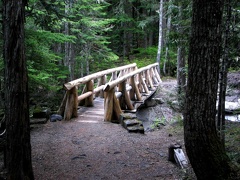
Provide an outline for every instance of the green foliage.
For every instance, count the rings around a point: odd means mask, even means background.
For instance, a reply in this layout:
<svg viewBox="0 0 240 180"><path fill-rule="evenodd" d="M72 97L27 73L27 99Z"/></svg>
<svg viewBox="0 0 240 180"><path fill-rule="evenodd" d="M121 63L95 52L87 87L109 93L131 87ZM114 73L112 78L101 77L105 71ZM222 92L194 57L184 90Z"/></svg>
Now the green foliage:
<svg viewBox="0 0 240 180"><path fill-rule="evenodd" d="M225 138L226 146L226 150L230 158L233 162L238 163L239 168L240 166L240 135L239 137L240 131L240 127L239 122L227 122L226 125Z"/></svg>
<svg viewBox="0 0 240 180"><path fill-rule="evenodd" d="M240 23L239 25L240 19L240 13L239 8L240 10L240 5L238 1L234 0L233 2L232 0L230 4L231 8L231 14L230 18L227 14L227 8L225 7L224 15L223 20L224 20L224 24L223 27L225 32L228 32L227 42L226 46L228 55L227 60L229 64L230 71L239 71L240 69L240 60L239 56L240 38ZM225 29L228 27L226 26L229 26L229 30ZM223 38L226 38L226 35L224 35L225 37ZM225 6L227 6L227 2L226 4Z"/></svg>
<svg viewBox="0 0 240 180"><path fill-rule="evenodd" d="M66 78L67 72L64 67L60 66L58 62L61 60L61 56L54 53L51 49L51 45L57 42L60 43L66 41L73 41L73 37L68 37L58 33L52 33L48 31L26 29L26 50L27 66L29 74L30 89L34 92L40 86L49 89L58 89L62 87L59 84L60 80Z"/></svg>
<svg viewBox="0 0 240 180"><path fill-rule="evenodd" d="M136 62L138 66L139 67L143 67L156 62L157 47L153 46L152 47L144 48L140 48L133 50L132 55L133 53L134 58L134 62ZM172 76L176 75L176 65L177 57L176 50L173 48L168 50L168 58L166 61L167 70L168 72L166 73ZM165 60L165 56L161 56L161 62L160 66L161 68L163 67L163 63ZM162 52L162 54L165 54L165 48Z"/></svg>
<svg viewBox="0 0 240 180"><path fill-rule="evenodd" d="M165 117L163 116L161 119L157 118L153 121L153 124L151 124L151 129L159 128L161 125L164 126L167 124L167 121Z"/></svg>
<svg viewBox="0 0 240 180"><path fill-rule="evenodd" d="M156 33L158 26L157 27L158 20L156 10L158 6L158 2L154 1L149 2L147 1L139 1L135 0L129 1L119 1L113 0L115 1L111 1L111 4L108 9L108 17L116 19L113 25L113 31L109 32L112 50L122 58L128 57L132 50L140 47L144 47L145 43L148 47L154 44L146 42L146 38L149 33Z"/></svg>
<svg viewBox="0 0 240 180"><path fill-rule="evenodd" d="M136 62L138 67L140 68L146 66L150 64L155 63L156 59L157 49L157 47L150 47L146 48L140 48L133 50L132 55L133 53L134 58L134 62Z"/></svg>
<svg viewBox="0 0 240 180"><path fill-rule="evenodd" d="M111 18L107 18L105 12L108 5L106 2L98 3L86 0L82 0L81 2L75 3L72 6L70 19L66 19L71 25L70 33L76 36L78 40L77 39L76 45L79 49L79 50L76 56L76 69L80 69L81 65L87 67L89 63L90 71L96 72L97 71L111 67L115 63L118 58L118 56L112 52L112 50L108 47L109 43L107 35L108 32L111 31L111 24L116 20Z"/></svg>

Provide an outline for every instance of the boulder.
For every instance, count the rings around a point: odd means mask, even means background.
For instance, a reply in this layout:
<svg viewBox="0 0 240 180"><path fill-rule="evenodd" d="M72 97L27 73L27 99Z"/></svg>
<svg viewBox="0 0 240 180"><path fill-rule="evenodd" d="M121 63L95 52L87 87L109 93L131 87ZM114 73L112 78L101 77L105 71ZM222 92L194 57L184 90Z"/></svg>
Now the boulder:
<svg viewBox="0 0 240 180"><path fill-rule="evenodd" d="M53 122L60 121L64 118L60 115L58 114L52 114L50 117L50 122Z"/></svg>

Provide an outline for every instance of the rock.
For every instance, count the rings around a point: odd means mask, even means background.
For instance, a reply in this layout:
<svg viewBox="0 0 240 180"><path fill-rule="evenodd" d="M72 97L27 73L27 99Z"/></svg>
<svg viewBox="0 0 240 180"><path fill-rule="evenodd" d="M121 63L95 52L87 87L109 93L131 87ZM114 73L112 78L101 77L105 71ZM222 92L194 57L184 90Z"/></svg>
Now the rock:
<svg viewBox="0 0 240 180"><path fill-rule="evenodd" d="M139 125L137 125L133 126L127 127L128 132L130 133L134 132L135 133L140 133L144 134L144 130L143 126Z"/></svg>
<svg viewBox="0 0 240 180"><path fill-rule="evenodd" d="M127 119L123 121L123 127L126 128L130 126L134 126L142 123L140 122L142 121L140 121L136 119Z"/></svg>
<svg viewBox="0 0 240 180"><path fill-rule="evenodd" d="M155 100L157 104L164 104L166 102L161 98L153 98L153 100Z"/></svg>
<svg viewBox="0 0 240 180"><path fill-rule="evenodd" d="M50 111L51 110L38 108L36 109L34 109L33 114L33 118L44 118L49 119Z"/></svg>
<svg viewBox="0 0 240 180"><path fill-rule="evenodd" d="M136 118L136 114L134 113L123 113L120 115L120 119L124 120L127 119L132 119Z"/></svg>
<svg viewBox="0 0 240 180"><path fill-rule="evenodd" d="M129 131L127 132L143 133L144 135L144 128L142 122L143 121L141 121L136 118L136 114L128 113L124 113L120 115L120 122L123 127Z"/></svg>
<svg viewBox="0 0 240 180"><path fill-rule="evenodd" d="M181 110L180 109L180 105L179 102L175 100L176 101L172 101L170 105L172 108L173 109L177 111Z"/></svg>
<svg viewBox="0 0 240 180"><path fill-rule="evenodd" d="M50 122L53 122L60 121L64 118L60 115L56 114L52 114L50 117Z"/></svg>
<svg viewBox="0 0 240 180"><path fill-rule="evenodd" d="M157 103L154 99L150 98L151 99L147 99L145 102L145 106L148 107L153 107L157 105Z"/></svg>
<svg viewBox="0 0 240 180"><path fill-rule="evenodd" d="M123 121L127 119L133 119L137 118L137 117L135 113L122 113L120 116L119 121L121 125L124 125L124 122Z"/></svg>

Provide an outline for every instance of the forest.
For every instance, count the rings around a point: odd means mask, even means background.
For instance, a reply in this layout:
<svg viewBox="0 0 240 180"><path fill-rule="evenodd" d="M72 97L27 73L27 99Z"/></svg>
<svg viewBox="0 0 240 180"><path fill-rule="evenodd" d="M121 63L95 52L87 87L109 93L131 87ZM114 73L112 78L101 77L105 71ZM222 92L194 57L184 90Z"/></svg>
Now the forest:
<svg viewBox="0 0 240 180"><path fill-rule="evenodd" d="M35 111L46 108L53 112L57 110L64 95L63 84L70 81L99 71L132 63L136 63L139 68L157 62L159 63L159 70L161 77L176 77L180 95L184 94L186 89L187 79L190 75L197 75L189 68L194 66L194 62L188 59L194 58L194 43L191 39L191 32L194 35L193 29L194 23L192 23L193 11L197 1L183 0L179 1L175 0L122 0L118 1L114 0L98 0L94 1L86 0L68 0L64 1L56 0L29 0L24 2L24 33L24 53L26 60L26 64L28 80L29 102L29 117ZM220 59L215 65L220 67L219 79L220 83L220 95L224 96L225 83L227 72L235 72L240 70L239 55L240 43L240 3L236 0L220 1L225 4L218 10L222 12L221 31L221 38L219 55ZM0 47L3 51L0 55L0 119L2 119L5 113L4 104L8 102L4 80L6 75L4 63L4 56L6 56L6 48L5 34L8 28L3 26L7 10L3 8L0 15ZM4 7L5 3L11 3L7 0L0 2L0 7ZM195 92L203 93L206 89L195 89ZM185 101L194 106L190 98ZM189 89L188 93L189 97L194 96ZM185 120L192 118L185 114ZM185 127L193 128L186 122ZM221 121L219 116L218 126L221 126ZM195 145L188 143L188 148ZM207 63L202 61L203 68ZM218 41L219 37L212 35ZM189 82L195 81L190 77ZM217 23L214 21L209 21L209 23ZM215 32L213 27L210 32ZM191 109L186 108L186 111L191 111ZM199 44L202 43L198 38ZM206 75L206 78L212 78Z"/></svg>
<svg viewBox="0 0 240 180"><path fill-rule="evenodd" d="M45 102L55 111L62 96L62 84L71 80L82 77L85 75L112 67L136 62L139 67L155 62L157 57L159 37L159 33L162 34L161 43L160 71L162 76L177 76L178 73L186 75L187 69L186 61L188 53L188 47L191 22L191 1L187 0L179 1L172 0L164 1L161 13L159 11L159 1L124 0L118 1L108 1L100 0L94 1L84 0L76 1L72 0L64 1L50 1L42 0L40 1L30 0L26 8L26 21L25 25L26 47L26 54L29 82L29 87L31 96L30 100L33 105ZM239 44L239 3L232 1L231 17L230 22L225 14L225 24L230 23L229 36L229 66L233 71L239 68L238 54ZM4 100L3 97L3 57L1 54L0 69L0 89L1 95L0 114L3 114L2 109ZM44 98L38 98L39 94L44 94ZM160 27L158 18L162 19ZM2 50L2 39L0 45Z"/></svg>

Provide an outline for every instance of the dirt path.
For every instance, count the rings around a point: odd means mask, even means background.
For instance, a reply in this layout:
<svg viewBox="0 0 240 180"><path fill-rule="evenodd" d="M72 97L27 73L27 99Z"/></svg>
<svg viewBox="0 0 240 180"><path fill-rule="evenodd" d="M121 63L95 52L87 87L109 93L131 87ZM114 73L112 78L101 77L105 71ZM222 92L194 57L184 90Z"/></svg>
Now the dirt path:
<svg viewBox="0 0 240 180"><path fill-rule="evenodd" d="M79 123L75 121L71 122L65 122L49 123L42 127L33 131L32 132L32 159L35 176L36 179L122 179L178 179L179 175L179 170L176 166L167 160L168 152L168 147L174 137L169 137L165 130L150 132L144 135L140 134L130 134L118 124L114 124L101 122L97 123Z"/></svg>
<svg viewBox="0 0 240 180"><path fill-rule="evenodd" d="M183 174L181 170L174 164L168 161L168 146L173 142L178 141L183 144L182 137L173 134L172 132L170 136L166 127L143 134L128 133L121 125L105 122L100 119L95 118L94 121L79 121L79 119L74 119L68 122L63 122L59 121L54 123L49 122L46 124L33 129L31 133L32 143L32 161L36 180L49 180L53 179L64 180L68 179L89 180L107 179L112 180L116 179L131 180L157 179L162 180L181 179Z"/></svg>

